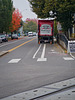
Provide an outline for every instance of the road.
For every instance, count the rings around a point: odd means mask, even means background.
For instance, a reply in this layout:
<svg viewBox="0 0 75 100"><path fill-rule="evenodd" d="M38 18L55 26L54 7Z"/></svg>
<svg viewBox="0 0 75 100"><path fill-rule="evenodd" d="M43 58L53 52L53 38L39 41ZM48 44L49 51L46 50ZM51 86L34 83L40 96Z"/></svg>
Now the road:
<svg viewBox="0 0 75 100"><path fill-rule="evenodd" d="M75 59L72 58L69 54L65 54L61 48L61 47L56 44L51 45L47 43L38 44L37 39L36 37L25 37L24 39L12 41L5 43L0 44L0 51L9 51L9 53L1 57L0 58L0 98L2 98L15 94L23 92L29 90L41 87L42 86L57 82L74 77L75 77Z"/></svg>

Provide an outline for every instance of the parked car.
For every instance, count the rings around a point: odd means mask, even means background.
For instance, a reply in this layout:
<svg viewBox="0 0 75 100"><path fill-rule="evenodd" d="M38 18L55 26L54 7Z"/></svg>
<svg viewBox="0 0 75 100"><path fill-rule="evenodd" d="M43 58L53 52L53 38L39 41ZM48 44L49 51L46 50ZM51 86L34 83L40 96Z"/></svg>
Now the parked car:
<svg viewBox="0 0 75 100"><path fill-rule="evenodd" d="M0 43L2 43L2 38L0 36Z"/></svg>
<svg viewBox="0 0 75 100"><path fill-rule="evenodd" d="M36 32L33 32L33 36L36 36Z"/></svg>
<svg viewBox="0 0 75 100"><path fill-rule="evenodd" d="M7 42L8 40L8 36L7 38L6 34L0 34L0 38L2 39L2 42Z"/></svg>
<svg viewBox="0 0 75 100"><path fill-rule="evenodd" d="M16 34L12 34L12 39L18 39L18 35Z"/></svg>
<svg viewBox="0 0 75 100"><path fill-rule="evenodd" d="M33 32L28 32L28 36L33 36Z"/></svg>

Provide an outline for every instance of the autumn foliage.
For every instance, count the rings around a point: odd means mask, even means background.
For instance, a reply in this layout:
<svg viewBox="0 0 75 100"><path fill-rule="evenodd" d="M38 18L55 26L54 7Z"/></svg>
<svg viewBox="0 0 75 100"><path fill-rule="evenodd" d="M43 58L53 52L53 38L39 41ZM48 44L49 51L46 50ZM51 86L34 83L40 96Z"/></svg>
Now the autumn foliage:
<svg viewBox="0 0 75 100"><path fill-rule="evenodd" d="M16 30L20 27L20 24L22 16L18 9L17 9L13 12L12 16L12 20L11 25L9 28L11 32L15 31Z"/></svg>

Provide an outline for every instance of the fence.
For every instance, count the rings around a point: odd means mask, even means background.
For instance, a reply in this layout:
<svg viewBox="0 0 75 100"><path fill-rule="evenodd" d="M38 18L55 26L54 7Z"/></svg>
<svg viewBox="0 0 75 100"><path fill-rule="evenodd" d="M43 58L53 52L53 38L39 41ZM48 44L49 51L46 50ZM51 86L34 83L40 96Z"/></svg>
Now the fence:
<svg viewBox="0 0 75 100"><path fill-rule="evenodd" d="M57 43L58 43L63 46L63 48L67 50L68 46L68 41L67 37L63 34L57 34Z"/></svg>

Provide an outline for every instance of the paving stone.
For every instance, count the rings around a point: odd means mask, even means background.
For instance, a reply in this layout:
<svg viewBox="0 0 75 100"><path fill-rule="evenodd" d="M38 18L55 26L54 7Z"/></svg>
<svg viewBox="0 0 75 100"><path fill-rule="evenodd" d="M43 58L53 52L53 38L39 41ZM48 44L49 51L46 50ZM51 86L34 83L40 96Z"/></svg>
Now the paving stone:
<svg viewBox="0 0 75 100"><path fill-rule="evenodd" d="M61 92L53 95L49 95L49 96L43 98L35 99L33 100L75 100L75 88L71 88L73 89L70 89L66 91Z"/></svg>

